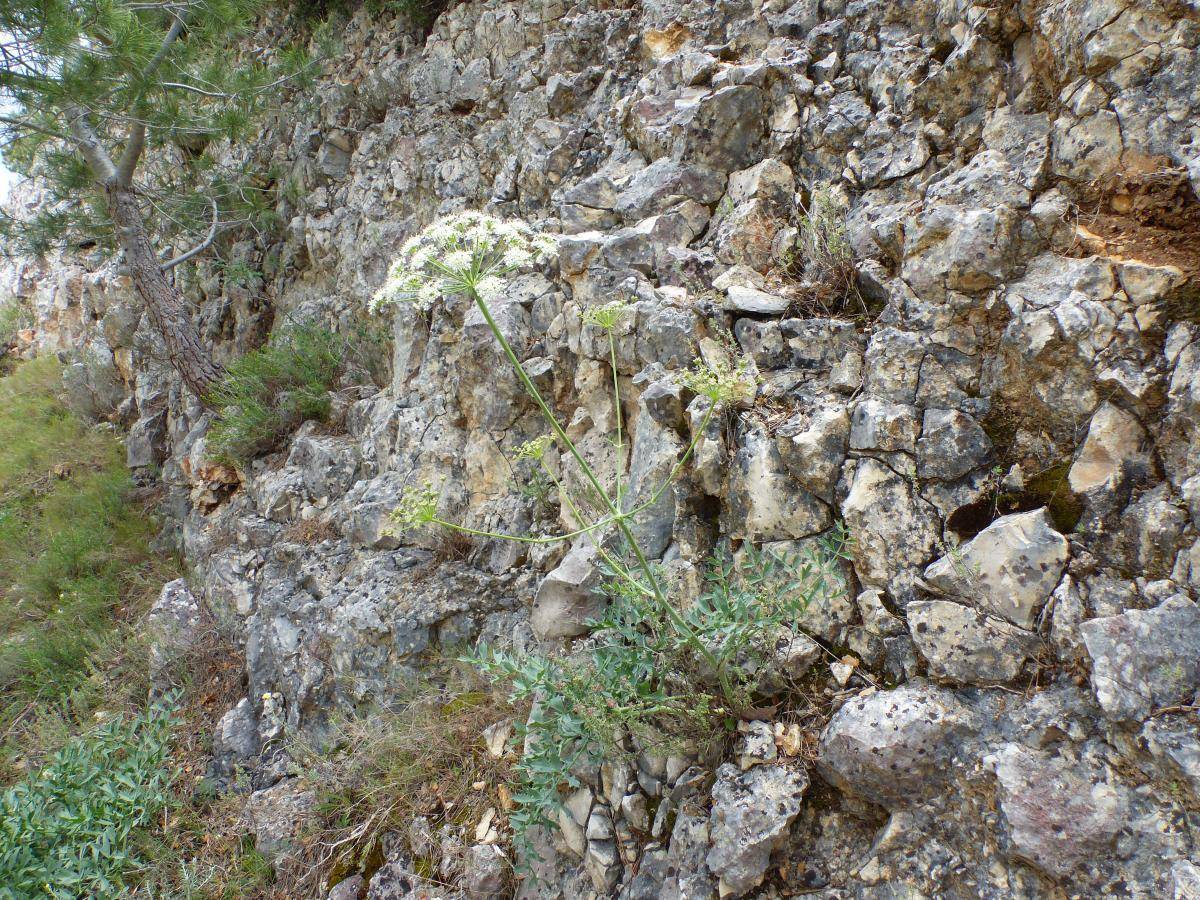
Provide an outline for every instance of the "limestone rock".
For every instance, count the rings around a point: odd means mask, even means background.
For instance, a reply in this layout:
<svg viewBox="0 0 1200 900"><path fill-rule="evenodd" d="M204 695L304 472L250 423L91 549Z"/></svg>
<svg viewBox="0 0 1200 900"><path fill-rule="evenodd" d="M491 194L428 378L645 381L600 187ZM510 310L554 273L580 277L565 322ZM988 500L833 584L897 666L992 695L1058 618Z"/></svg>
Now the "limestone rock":
<svg viewBox="0 0 1200 900"><path fill-rule="evenodd" d="M933 509L916 494L913 484L878 460L866 458L849 464L843 469L850 486L842 506L842 514L855 539L852 549L857 574L867 586L885 588L906 602L915 598L914 569L926 563L936 546L938 538Z"/></svg>
<svg viewBox="0 0 1200 900"><path fill-rule="evenodd" d="M1179 860L1173 864L1171 871L1173 886L1174 900L1200 900L1200 867L1187 860Z"/></svg>
<svg viewBox="0 0 1200 900"><path fill-rule="evenodd" d="M922 432L917 412L912 406L870 399L857 403L852 414L849 447L856 450L904 451L915 452L918 435Z"/></svg>
<svg viewBox="0 0 1200 900"><path fill-rule="evenodd" d="M1098 702L1108 717L1118 721L1137 721L1145 718L1154 708L1190 702L1200 685L1200 607L1182 595L1175 595L1151 610L1133 610L1117 615L1098 618L1082 623L1080 630L1092 667L1092 685Z"/></svg>
<svg viewBox="0 0 1200 900"><path fill-rule="evenodd" d="M225 776L231 775L237 766L246 764L251 761L258 755L260 748L258 725L252 705L247 698L242 698L235 707L227 712L218 720L213 738L213 747L214 769L218 775Z"/></svg>
<svg viewBox="0 0 1200 900"><path fill-rule="evenodd" d="M774 441L763 431L756 429L747 434L733 461L730 483L731 533L759 541L786 540L807 537L825 531L831 524L830 512L825 504L798 485L786 471Z"/></svg>
<svg viewBox="0 0 1200 900"><path fill-rule="evenodd" d="M976 609L945 601L920 601L910 603L905 610L910 631L917 649L929 664L929 675L939 681L974 685L999 684L1011 681L1019 675L1026 660L1036 653L1039 642L1034 634Z"/></svg>
<svg viewBox="0 0 1200 900"><path fill-rule="evenodd" d="M1104 403L1094 415L1089 426L1087 437L1069 471L1068 479L1071 490L1080 494L1099 489L1115 491L1136 466L1146 467L1148 461L1144 449L1145 431L1134 417L1109 403Z"/></svg>
<svg viewBox="0 0 1200 900"><path fill-rule="evenodd" d="M713 788L713 809L710 825L711 847L706 860L709 869L719 877L722 896L742 896L762 881L772 853L786 837L788 828L800 811L803 796L809 785L809 778L801 770L779 765L759 765L743 773L731 765L724 765L718 770L716 783Z"/></svg>
<svg viewBox="0 0 1200 900"><path fill-rule="evenodd" d="M992 443L982 428L973 418L957 410L925 409L917 449L918 474L921 478L948 480L959 478L986 464L992 449Z"/></svg>
<svg viewBox="0 0 1200 900"><path fill-rule="evenodd" d="M787 298L765 292L749 286L739 285L732 285L726 291L726 308L736 313L773 316L782 315L791 303Z"/></svg>
<svg viewBox="0 0 1200 900"><path fill-rule="evenodd" d="M259 852L272 859L278 859L288 853L305 822L316 801L315 795L300 788L294 779L284 779L271 787L253 792L250 796L246 809L255 838L255 847Z"/></svg>
<svg viewBox="0 0 1200 900"><path fill-rule="evenodd" d="M178 579L165 584L147 616L147 632L150 646L149 661L151 680L157 690L166 690L171 684L171 666L193 646L199 634L200 623L200 606L184 579Z"/></svg>
<svg viewBox="0 0 1200 900"><path fill-rule="evenodd" d="M809 411L798 413L789 419L777 432L777 446L782 461L801 486L824 501L831 502L839 471L845 458L850 430L850 420L844 407L839 404L823 404Z"/></svg>
<svg viewBox="0 0 1200 900"><path fill-rule="evenodd" d="M587 631L587 621L594 618L603 610L606 600L598 591L601 578L596 562L597 554L595 548L589 545L580 545L569 551L557 568L546 576L539 587L531 609L530 621L535 633L544 640L577 636Z"/></svg>
<svg viewBox="0 0 1200 900"><path fill-rule="evenodd" d="M1123 794L1083 766L1072 766L1061 758L1010 743L998 753L994 762L997 778L999 803L1009 829L1013 852L1053 876L1064 877L1094 858L1110 854L1117 835L1126 824L1127 804Z"/></svg>
<svg viewBox="0 0 1200 900"><path fill-rule="evenodd" d="M1035 614L1057 585L1069 555L1068 541L1051 527L1045 508L1029 512L1013 514L998 519L953 553L942 557L925 570L925 578L932 585L1026 629L1033 625Z"/></svg>
<svg viewBox="0 0 1200 900"><path fill-rule="evenodd" d="M959 742L974 730L970 711L949 690L911 681L889 692L873 691L847 701L827 725L820 742L818 766L823 777L842 790L888 808L901 807L937 793L948 779Z"/></svg>

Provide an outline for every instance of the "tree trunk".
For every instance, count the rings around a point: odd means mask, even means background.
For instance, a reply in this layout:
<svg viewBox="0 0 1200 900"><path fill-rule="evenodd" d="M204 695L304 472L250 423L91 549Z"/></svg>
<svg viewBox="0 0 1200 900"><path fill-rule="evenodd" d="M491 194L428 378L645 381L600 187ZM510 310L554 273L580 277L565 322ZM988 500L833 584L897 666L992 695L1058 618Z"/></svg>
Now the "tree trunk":
<svg viewBox="0 0 1200 900"><path fill-rule="evenodd" d="M166 277L148 239L143 218L132 191L118 186L109 186L106 191L108 209L117 228L119 241L124 251L134 286L144 303L153 325L164 340L170 362L186 384L202 402L206 402L211 388L223 375L223 369L213 361L190 315L184 298Z"/></svg>

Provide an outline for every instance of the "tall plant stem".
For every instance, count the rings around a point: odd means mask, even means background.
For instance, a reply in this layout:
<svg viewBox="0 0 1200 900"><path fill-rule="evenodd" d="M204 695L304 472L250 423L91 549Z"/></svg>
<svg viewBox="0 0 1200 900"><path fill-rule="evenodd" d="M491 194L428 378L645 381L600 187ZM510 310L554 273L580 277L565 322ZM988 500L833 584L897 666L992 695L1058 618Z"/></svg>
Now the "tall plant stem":
<svg viewBox="0 0 1200 900"><path fill-rule="evenodd" d="M486 303L472 286L469 293L527 392L536 404L557 438L565 445L589 483L605 504L624 541L628 544L653 593L655 601L696 652L709 663L717 674L725 699L733 703L736 699L724 667L691 626L670 603L663 592L650 564L637 542L626 520L627 516L616 505L574 443L568 436L526 372L512 347L501 331Z"/></svg>
<svg viewBox="0 0 1200 900"><path fill-rule="evenodd" d="M612 373L616 431L615 456L614 466L615 500L619 507L622 499L621 475L624 465L622 423L622 411L618 372L615 349L615 340L612 328L607 328L607 332L610 354L610 362Z"/></svg>

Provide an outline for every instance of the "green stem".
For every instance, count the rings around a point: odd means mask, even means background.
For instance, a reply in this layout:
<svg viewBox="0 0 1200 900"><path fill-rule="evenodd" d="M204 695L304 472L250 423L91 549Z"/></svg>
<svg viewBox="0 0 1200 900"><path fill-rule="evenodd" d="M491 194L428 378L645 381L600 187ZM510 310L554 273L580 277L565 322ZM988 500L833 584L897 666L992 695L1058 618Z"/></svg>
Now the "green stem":
<svg viewBox="0 0 1200 900"><path fill-rule="evenodd" d="M615 352L615 342L613 331L610 327L607 331L610 354L610 362L613 380L613 390L616 426L616 439L614 468L615 490L615 497L619 507L622 499L621 476L624 464L623 453L622 413L618 371Z"/></svg>
<svg viewBox="0 0 1200 900"><path fill-rule="evenodd" d="M711 403L700 425L681 458L672 469L668 476L664 481L654 492L649 499L630 512L630 515L640 512L654 505L669 486L673 483L693 452L706 431L716 409L716 403Z"/></svg>
<svg viewBox="0 0 1200 900"><path fill-rule="evenodd" d="M577 530L565 534L542 537L523 536L475 529L435 517L429 522L466 534L481 537L506 540L525 543L540 544L558 543L594 531L615 521L612 517L603 519Z"/></svg>
<svg viewBox="0 0 1200 900"><path fill-rule="evenodd" d="M653 593L646 588L630 573L597 541L595 545L597 550L605 561L609 564L618 575L645 595L653 597ZM576 521L581 523L584 519L581 511L573 499L570 493L549 468L542 459L541 464L543 469L564 498ZM609 519L605 523L613 520Z"/></svg>

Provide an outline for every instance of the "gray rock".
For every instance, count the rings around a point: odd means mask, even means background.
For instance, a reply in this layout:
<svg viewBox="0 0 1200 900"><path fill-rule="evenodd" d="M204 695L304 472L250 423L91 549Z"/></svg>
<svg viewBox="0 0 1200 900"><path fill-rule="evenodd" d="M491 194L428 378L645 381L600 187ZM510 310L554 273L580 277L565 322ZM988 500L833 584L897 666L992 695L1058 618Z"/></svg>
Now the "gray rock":
<svg viewBox="0 0 1200 900"><path fill-rule="evenodd" d="M146 630L149 643L149 666L152 683L157 691L165 691L172 685L172 668L197 640L201 623L200 606L184 579L177 579L164 585L147 615Z"/></svg>
<svg viewBox="0 0 1200 900"><path fill-rule="evenodd" d="M1096 412L1089 425L1087 437L1069 471L1068 480L1071 490L1080 494L1098 490L1115 491L1137 469L1143 468L1149 463L1145 447L1146 434L1139 422L1133 416L1106 402Z"/></svg>
<svg viewBox="0 0 1200 900"><path fill-rule="evenodd" d="M872 691L849 700L833 717L822 735L817 766L823 777L840 789L887 808L899 808L937 794L948 780L961 741L972 733L974 726L970 712L949 690L918 682L910 682L888 692Z"/></svg>
<svg viewBox="0 0 1200 900"><path fill-rule="evenodd" d="M478 844L471 847L466 856L461 881L466 896L472 900L497 900L505 896L506 880L509 863L502 850L495 844Z"/></svg>
<svg viewBox="0 0 1200 900"><path fill-rule="evenodd" d="M300 788L295 779L285 779L270 787L252 792L246 806L246 813L255 837L255 848L262 854L274 860L287 855L316 802L315 794Z"/></svg>
<svg viewBox="0 0 1200 900"><path fill-rule="evenodd" d="M976 609L945 601L919 601L908 604L905 611L910 632L917 649L928 663L930 676L939 681L975 685L1000 684L1012 681L1020 674L1026 660L1035 655L1040 643L1034 634Z"/></svg>
<svg viewBox="0 0 1200 900"><path fill-rule="evenodd" d="M368 885L367 900L459 900L464 897L461 891L449 888L416 874L412 860L402 856L390 860L377 870L371 877Z"/></svg>
<svg viewBox="0 0 1200 900"><path fill-rule="evenodd" d="M733 460L729 490L729 518L731 535L758 541L788 540L811 536L825 531L832 523L829 510L824 503L797 484L786 471L775 443L764 430L756 429L747 433Z"/></svg>
<svg viewBox="0 0 1200 900"><path fill-rule="evenodd" d="M557 568L546 576L539 587L531 610L530 621L535 633L542 639L551 639L579 636L587 631L587 621L596 617L603 610L606 600L598 590L601 579L596 563L597 553L592 545L580 545L569 551Z"/></svg>
<svg viewBox="0 0 1200 900"><path fill-rule="evenodd" d="M996 520L970 541L935 562L924 571L925 578L931 585L1026 629L1032 627L1036 613L1058 584L1069 555L1068 541L1051 527L1046 510L1042 509L1005 516Z"/></svg>
<svg viewBox="0 0 1200 900"><path fill-rule="evenodd" d="M665 869L665 877L657 895L662 900L714 900L718 895L716 878L708 869L706 859L710 851L710 820L707 811L694 809L686 804L678 813L671 834L667 856L669 864Z"/></svg>
<svg viewBox="0 0 1200 900"><path fill-rule="evenodd" d="M832 371L845 364L846 358L853 357L861 368L862 364L860 338L852 322L828 318L814 318L804 319L791 318L782 320L780 326L790 354L790 365L808 371ZM849 373L843 373L841 377L849 377ZM859 387L856 380L854 387Z"/></svg>
<svg viewBox="0 0 1200 900"><path fill-rule="evenodd" d="M719 199L723 191L725 179L720 173L702 167L683 165L667 157L655 161L637 173L615 199L615 210L629 222L638 221L666 210L685 200L692 200L709 206Z"/></svg>
<svg viewBox="0 0 1200 900"><path fill-rule="evenodd" d="M252 760L258 755L260 748L258 726L253 707L247 698L242 698L235 707L227 712L218 720L213 737L214 770L220 775L228 776L240 765L244 765Z"/></svg>
<svg viewBox="0 0 1200 900"><path fill-rule="evenodd" d="M355 874L335 884L326 896L326 900L360 900L364 893L366 883L361 875Z"/></svg>
<svg viewBox="0 0 1200 900"><path fill-rule="evenodd" d="M778 765L760 765L742 773L737 767L726 764L719 769L713 791L713 806L710 824L711 849L706 858L708 868L720 878L720 895L740 897L762 882L772 854L786 839L790 825L800 813L803 797L809 785L809 777L799 769Z"/></svg>
<svg viewBox="0 0 1200 900"><path fill-rule="evenodd" d="M1190 713L1185 713L1183 719L1166 716L1153 718L1145 723L1140 734L1147 749L1154 758L1162 762L1167 779L1182 778L1190 788L1192 795L1200 799L1200 738L1190 719Z"/></svg>
<svg viewBox="0 0 1200 900"><path fill-rule="evenodd" d="M833 502L833 493L842 464L845 460L850 429L850 419L844 406L837 404L823 404L810 410L793 415L777 432L777 445L781 459L791 475L808 491L826 502Z"/></svg>
<svg viewBox="0 0 1200 900"><path fill-rule="evenodd" d="M980 425L971 417L957 410L927 409L924 414L920 437L917 446L918 475L923 478L945 480L957 479L986 464L992 449L992 443Z"/></svg>
<svg viewBox="0 0 1200 900"><path fill-rule="evenodd" d="M1174 900L1200 900L1200 868L1188 860L1179 860L1172 865L1171 872Z"/></svg>
<svg viewBox="0 0 1200 900"><path fill-rule="evenodd" d="M616 843L610 839L588 840L584 861L585 867L591 879L594 889L601 894L606 894L612 891L621 878L622 870L621 862Z"/></svg>
<svg viewBox="0 0 1200 900"><path fill-rule="evenodd" d="M726 289L726 308L736 313L775 316L782 315L788 308L791 301L785 297L774 295L750 286L742 285L732 285Z"/></svg>
<svg viewBox="0 0 1200 900"><path fill-rule="evenodd" d="M299 470L308 496L316 501L336 499L342 496L356 480L360 463L360 455L356 446L344 439L309 434L299 436L294 440L288 459L288 466Z"/></svg>
<svg viewBox="0 0 1200 900"><path fill-rule="evenodd" d="M917 440L921 432L921 426L916 409L906 404L897 404L869 398L857 404L852 412L849 445L851 449L860 450L900 451L914 452Z"/></svg>
<svg viewBox="0 0 1200 900"><path fill-rule="evenodd" d="M1182 595L1176 595L1151 610L1131 610L1119 615L1098 618L1082 623L1080 630L1092 668L1091 681L1098 702L1108 718L1118 721L1140 721L1158 707L1190 702L1200 686L1200 607Z"/></svg>
<svg viewBox="0 0 1200 900"><path fill-rule="evenodd" d="M1008 826L1013 853L1053 876L1064 877L1097 858L1105 858L1111 853L1116 836L1126 826L1128 807L1125 796L1096 773L1081 765L1071 765L1064 758L1031 750L1016 744L1009 744L997 753L993 762L996 772L1000 807Z"/></svg>
<svg viewBox="0 0 1200 900"><path fill-rule="evenodd" d="M847 463L843 472L850 485L841 506L843 517L855 539L851 549L857 574L866 586L886 589L903 603L915 598L916 567L924 565L931 555L939 540L933 508L916 493L912 482L877 460L867 458Z"/></svg>

